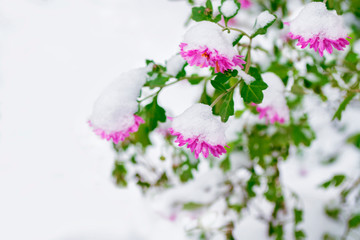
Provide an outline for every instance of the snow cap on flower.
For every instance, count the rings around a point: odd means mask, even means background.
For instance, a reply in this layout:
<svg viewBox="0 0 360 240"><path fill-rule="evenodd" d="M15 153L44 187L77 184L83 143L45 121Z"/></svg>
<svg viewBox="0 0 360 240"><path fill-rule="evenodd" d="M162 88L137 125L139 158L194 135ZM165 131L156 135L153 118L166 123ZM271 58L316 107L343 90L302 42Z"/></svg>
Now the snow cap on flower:
<svg viewBox="0 0 360 240"><path fill-rule="evenodd" d="M262 74L263 81L269 86L264 92L264 97L262 103L255 105L256 109L259 113L259 119L265 118L267 122L273 123L277 122L282 123L289 121L289 109L286 103L286 100L284 94L285 87L283 83L279 77L273 73L269 72Z"/></svg>
<svg viewBox="0 0 360 240"><path fill-rule="evenodd" d="M205 158L209 156L209 152L217 157L226 152L225 148L226 142L225 132L226 128L224 123L220 121L220 119L212 114L212 108L207 105L198 103L185 110L182 114L174 118L172 124L172 128L169 129L171 134L178 137L175 141L181 146L187 144L187 148L190 148L195 155L195 158L198 158L201 152Z"/></svg>
<svg viewBox="0 0 360 240"><path fill-rule="evenodd" d="M290 31L289 36L293 39L297 39L298 41L297 45L303 48L309 45L315 52L319 52L320 56L323 56L324 49L331 54L333 50L333 47L339 50L343 50L349 43L346 39L348 36L342 17L338 15L335 10L331 11L327 10L326 5L321 2L311 2L305 6L294 20L290 22Z"/></svg>
<svg viewBox="0 0 360 240"><path fill-rule="evenodd" d="M96 101L93 107L93 111L89 121L89 124L93 129L96 134L107 140L111 139L116 144L120 141L122 141L129 136L129 133L137 131L140 124L145 122L141 117L134 115L138 108L137 97L139 96L141 88L146 81L147 73L147 68L139 68L122 74L119 78L109 85Z"/></svg>
<svg viewBox="0 0 360 240"><path fill-rule="evenodd" d="M215 68L215 72L223 72L229 69L232 69L236 66L243 68L242 64L246 63L236 51L231 42L227 39L226 32L223 32L219 26L214 23L206 21L202 21L190 28L185 34L183 42L180 45L180 55L188 62L190 66L208 67L210 66Z"/></svg>

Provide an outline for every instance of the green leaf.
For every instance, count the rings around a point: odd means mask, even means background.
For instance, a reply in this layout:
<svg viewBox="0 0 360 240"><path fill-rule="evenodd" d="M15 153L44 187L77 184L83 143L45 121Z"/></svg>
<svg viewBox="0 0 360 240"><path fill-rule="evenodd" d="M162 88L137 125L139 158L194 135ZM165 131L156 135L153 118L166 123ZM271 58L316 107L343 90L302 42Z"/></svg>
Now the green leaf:
<svg viewBox="0 0 360 240"><path fill-rule="evenodd" d="M248 86L243 80L241 83L240 90L240 94L243 99L245 103L252 103L250 102L257 103L257 104L262 102L263 98L263 92L261 92L267 88L267 84L263 81L261 76L259 72L256 68L251 67L248 74L254 77L255 81L251 82Z"/></svg>
<svg viewBox="0 0 360 240"><path fill-rule="evenodd" d="M200 83L204 78L205 77L200 76L193 74L195 75L190 75L192 76L188 77L188 82L192 85L196 85Z"/></svg>
<svg viewBox="0 0 360 240"><path fill-rule="evenodd" d="M303 211L300 209L294 208L294 219L295 225L296 225L303 221Z"/></svg>
<svg viewBox="0 0 360 240"><path fill-rule="evenodd" d="M141 144L143 148L145 148L150 145L152 144L149 138L149 132L150 134L149 127L146 125L148 124L141 124L139 127L138 131L135 134L134 132L135 141Z"/></svg>
<svg viewBox="0 0 360 240"><path fill-rule="evenodd" d="M115 161L114 166L114 168L112 172L112 176L114 177L117 185L121 187L126 187L127 185L126 177L127 173L127 170L124 163L125 162Z"/></svg>
<svg viewBox="0 0 360 240"><path fill-rule="evenodd" d="M342 113L346 108L347 106L350 102L356 95L355 93L349 93L347 96L340 105L338 109L335 113L332 119L333 121L336 117L339 121L340 119L341 121Z"/></svg>
<svg viewBox="0 0 360 240"><path fill-rule="evenodd" d="M303 230L298 230L294 232L295 239L298 240L305 239L306 237L306 235Z"/></svg>
<svg viewBox="0 0 360 240"><path fill-rule="evenodd" d="M212 9L208 8L203 7L205 6L202 6L198 7L193 7L192 10L192 19L197 22L202 21L211 21L212 19Z"/></svg>
<svg viewBox="0 0 360 240"><path fill-rule="evenodd" d="M348 222L348 227L351 228L356 228L360 226L360 213L355 213L357 214L352 215Z"/></svg>
<svg viewBox="0 0 360 240"><path fill-rule="evenodd" d="M231 162L229 157L227 154L227 156L220 164L220 168L225 172L229 171L231 168Z"/></svg>
<svg viewBox="0 0 360 240"><path fill-rule="evenodd" d="M233 91L227 93L222 103L220 111L221 120L222 122L226 122L230 116L234 115L234 106L233 95Z"/></svg>
<svg viewBox="0 0 360 240"><path fill-rule="evenodd" d="M152 76L154 76L156 77L152 80L146 82L145 85L145 86L149 86L152 89L156 87L161 87L165 85L165 83L171 78L163 76L156 73Z"/></svg>
<svg viewBox="0 0 360 240"><path fill-rule="evenodd" d="M221 20L221 16L223 15L219 14L213 19L213 22L217 23L218 22Z"/></svg>
<svg viewBox="0 0 360 240"><path fill-rule="evenodd" d="M352 144L356 147L360 149L360 133L356 133L358 134L355 134L351 136L347 139L347 142Z"/></svg>
<svg viewBox="0 0 360 240"><path fill-rule="evenodd" d="M337 237L333 235L330 234L330 233L326 233L324 234L322 239L325 240L337 240Z"/></svg>
<svg viewBox="0 0 360 240"><path fill-rule="evenodd" d="M338 220L339 218L340 212L341 214L341 209L337 207L335 207L325 206L325 212L327 216L335 220Z"/></svg>
<svg viewBox="0 0 360 240"><path fill-rule="evenodd" d="M234 0L233 0L237 7L237 8L234 14L230 16L225 16L221 9L222 5L225 1L223 0L221 2L221 6L218 7L220 13L224 16L225 22L226 24L228 21L228 20L234 17L238 14L239 8L240 10L241 4L238 2L240 1ZM226 0L229 1L231 0Z"/></svg>
<svg viewBox="0 0 360 240"><path fill-rule="evenodd" d="M276 15L272 14L270 14L274 16L274 18L273 20L266 23L266 25L262 26L263 25L259 25L259 17L263 17L264 13L265 15L267 11L263 11L257 18L254 27L254 32L251 36L251 38L253 38L258 35L261 35L266 34L268 28L276 21L277 17Z"/></svg>
<svg viewBox="0 0 360 240"><path fill-rule="evenodd" d="M206 7L207 8L213 10L213 8L211 0L207 0L205 5Z"/></svg>
<svg viewBox="0 0 360 240"><path fill-rule="evenodd" d="M206 89L205 87L200 98L199 102L204 104L209 105L211 104L211 97L207 94Z"/></svg>
<svg viewBox="0 0 360 240"><path fill-rule="evenodd" d="M145 112L146 116L146 122L149 127L150 132L151 131L154 130L157 126L158 125L158 121L161 122L165 122L166 120L165 110L157 104L157 97L158 96L154 97L153 102L152 102L144 107Z"/></svg>
<svg viewBox="0 0 360 240"><path fill-rule="evenodd" d="M291 132L290 132L292 139L294 142L295 146L299 146L302 144L306 146L310 146L313 139L315 139L315 134L311 128L309 127L311 126L304 126L292 124L291 127Z"/></svg>
<svg viewBox="0 0 360 240"><path fill-rule="evenodd" d="M216 81L212 80L211 82L210 80L211 85L216 89L221 91L225 91L227 90L223 84L218 81Z"/></svg>
<svg viewBox="0 0 360 240"><path fill-rule="evenodd" d="M232 43L233 46L236 46L242 38L244 35L245 34L239 34Z"/></svg>
<svg viewBox="0 0 360 240"><path fill-rule="evenodd" d="M321 184L320 187L325 188L325 189L331 186L332 185L336 187L340 186L346 178L346 176L341 174L337 174L339 175L334 175L331 179Z"/></svg>
<svg viewBox="0 0 360 240"><path fill-rule="evenodd" d="M189 203L185 203L183 206L183 210L187 210L190 211L198 209L204 206L203 204L199 203L191 202L187 202Z"/></svg>

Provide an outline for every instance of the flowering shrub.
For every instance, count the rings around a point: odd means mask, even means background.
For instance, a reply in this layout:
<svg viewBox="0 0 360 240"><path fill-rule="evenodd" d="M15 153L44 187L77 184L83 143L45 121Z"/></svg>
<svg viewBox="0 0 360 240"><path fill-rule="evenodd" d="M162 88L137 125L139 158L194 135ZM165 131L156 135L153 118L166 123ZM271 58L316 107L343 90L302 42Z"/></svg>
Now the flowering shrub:
<svg viewBox="0 0 360 240"><path fill-rule="evenodd" d="M179 217L187 218L190 227L186 227L190 237L197 239L244 239L237 229L242 220L255 214L257 221L266 223L267 229L263 234L275 239L287 239L291 234L293 239L305 239L307 235L303 227L303 209L302 196L283 183L284 163L320 152L325 164L331 164L341 157L341 151L328 148L329 138L321 138L320 126L328 126L327 131L335 131L343 149L351 149L353 156L360 157L359 151L352 151L360 148L360 124L344 129L358 119L342 120L345 110L357 111L358 107L360 78L359 51L360 14L358 1L339 2L330 0L321 2L225 0L189 1L191 8L191 25L179 42L179 51L164 64L146 60L146 66L125 73L103 92L95 104L89 123L96 134L107 140L112 140L117 156L113 172L114 179L119 186L127 186L128 181L135 181L144 192L158 192L162 215L174 221ZM341 188L336 205L325 205L325 213L345 230L334 233L323 233L323 239L346 239L360 227L360 179L358 169L354 175L346 172L334 175L331 179L321 179L322 183L319 188ZM177 116L172 115L170 110L159 105L158 98L170 86L180 85L182 81L199 90L198 101ZM307 50L307 45L320 55ZM215 211L216 217L208 223ZM300 175L305 176L307 171L301 171ZM345 14L351 21L344 21ZM328 114L332 115L332 120L327 118Z"/></svg>

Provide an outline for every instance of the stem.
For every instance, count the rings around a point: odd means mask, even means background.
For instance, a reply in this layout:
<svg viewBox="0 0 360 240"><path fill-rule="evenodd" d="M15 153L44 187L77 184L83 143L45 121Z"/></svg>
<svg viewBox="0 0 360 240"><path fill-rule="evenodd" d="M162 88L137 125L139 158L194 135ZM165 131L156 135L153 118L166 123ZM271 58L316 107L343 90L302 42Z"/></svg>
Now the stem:
<svg viewBox="0 0 360 240"><path fill-rule="evenodd" d="M250 43L249 41L247 56L246 60L247 60L245 71L247 73L248 73L251 63L251 52L252 38L250 38Z"/></svg>
<svg viewBox="0 0 360 240"><path fill-rule="evenodd" d="M251 37L247 34L247 33L240 29L231 27L224 26L218 23L216 24L223 28L223 30L231 30L236 31L241 33L249 38Z"/></svg>
<svg viewBox="0 0 360 240"><path fill-rule="evenodd" d="M225 92L224 92L217 97L214 101L215 102L212 102L210 106L211 108L214 107L217 102L219 102L220 99L230 92L234 90L236 86L240 83L241 79L235 84L235 85L230 88ZM251 63L251 52L252 38L250 38L250 41L248 47L247 57L247 61L245 69L245 73L248 73Z"/></svg>
<svg viewBox="0 0 360 240"><path fill-rule="evenodd" d="M144 101L159 94L162 89L161 87L159 90L152 94L142 99L138 100L139 103Z"/></svg>
<svg viewBox="0 0 360 240"><path fill-rule="evenodd" d="M240 83L240 79L239 81L225 92L224 92L218 96L210 106L211 108L224 96L234 90L234 88Z"/></svg>

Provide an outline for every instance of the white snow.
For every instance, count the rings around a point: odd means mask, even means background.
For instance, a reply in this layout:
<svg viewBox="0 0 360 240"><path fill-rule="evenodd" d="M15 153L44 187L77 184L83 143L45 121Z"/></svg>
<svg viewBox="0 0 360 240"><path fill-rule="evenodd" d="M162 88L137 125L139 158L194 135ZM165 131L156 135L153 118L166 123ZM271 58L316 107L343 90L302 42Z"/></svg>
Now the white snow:
<svg viewBox="0 0 360 240"><path fill-rule="evenodd" d="M197 23L193 26L185 33L183 42L189 45L184 49L197 49L205 46L212 50L215 49L219 51L219 53L223 54L227 56L232 59L233 56L238 55L232 44L228 39L227 33L222 31L221 27L214 23L206 21L201 22Z"/></svg>
<svg viewBox="0 0 360 240"><path fill-rule="evenodd" d="M254 28L254 32L255 32L259 29L264 27L270 23L271 22L275 20L275 16L270 13L266 10L259 14L257 18L256 19L255 27Z"/></svg>
<svg viewBox="0 0 360 240"><path fill-rule="evenodd" d="M223 2L220 9L221 9L221 13L226 17L228 18L233 16L235 15L237 10L238 10L238 5L235 4L234 0L227 0Z"/></svg>
<svg viewBox="0 0 360 240"><path fill-rule="evenodd" d="M343 18L337 14L335 10L331 11L327 10L326 5L321 2L311 2L302 9L299 14L294 20L290 22L290 32L295 35L299 35L305 38L305 41L314 36L318 36L321 38L327 38L332 40L336 40L340 38L347 38L347 33L346 28L344 24Z"/></svg>
<svg viewBox="0 0 360 240"><path fill-rule="evenodd" d="M240 68L236 68L238 71L239 76L244 80L247 85L250 85L254 80L255 82L255 78L251 76L241 69Z"/></svg>
<svg viewBox="0 0 360 240"><path fill-rule="evenodd" d="M186 62L180 55L176 54L169 59L166 64L166 73L170 75L175 76L179 73L185 64Z"/></svg>
<svg viewBox="0 0 360 240"><path fill-rule="evenodd" d="M268 114L272 115L273 114L278 114L278 116L284 118L284 119L286 123L289 119L289 109L286 103L285 94L284 96L285 87L281 79L275 74L271 72L267 72L267 73L262 74L263 81L268 85L268 88L263 91L264 97L262 103L258 104L259 106L264 108L269 106L273 107L272 108L271 112L269 109ZM272 118L272 116L269 117Z"/></svg>
<svg viewBox="0 0 360 240"><path fill-rule="evenodd" d="M210 106L203 104L197 103L199 104L195 104L186 110L180 115L174 118L172 126L175 131L179 132L183 135L185 139L199 136L199 139L204 141L212 145L226 145L226 140L225 133L226 127L224 123L222 123L220 119L212 114L212 110Z"/></svg>
<svg viewBox="0 0 360 240"><path fill-rule="evenodd" d="M141 89L147 78L147 68L139 68L122 74L120 77L107 87L94 104L92 114L90 118L91 124L96 128L100 128L108 132L124 130L128 128L134 124L134 119L133 114L138 110L138 104L136 100L138 98Z"/></svg>

